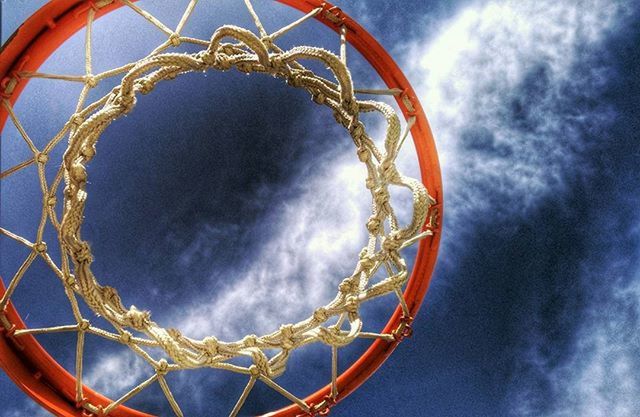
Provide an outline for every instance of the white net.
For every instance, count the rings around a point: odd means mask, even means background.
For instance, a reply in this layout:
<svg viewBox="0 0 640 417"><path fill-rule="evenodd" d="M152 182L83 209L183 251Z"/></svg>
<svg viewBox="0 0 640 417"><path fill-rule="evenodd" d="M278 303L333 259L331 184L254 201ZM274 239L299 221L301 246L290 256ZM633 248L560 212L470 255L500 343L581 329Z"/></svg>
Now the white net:
<svg viewBox="0 0 640 417"><path fill-rule="evenodd" d="M337 397L337 359L339 349L359 338L377 338L393 341L398 335L365 332L360 312L361 303L392 293L408 319L410 315L402 293L409 272L400 251L431 232L421 232L433 201L420 181L401 175L394 162L414 120L410 119L403 133L399 117L391 106L379 101L357 99L355 93L400 94L394 90L355 90L347 64L346 27L341 28L339 54L311 46L298 46L284 51L274 43L280 36L318 14L331 12L319 8L274 33L267 33L249 1L245 3L255 22L259 34L240 27L227 25L217 29L209 40L181 36L183 28L194 11L198 0L190 0L176 28L172 30L149 13L127 0L120 0L165 34L167 39L143 59L97 74L92 71L92 25L97 10L114 1L96 1L88 12L85 45L85 75L76 76L36 73L20 73L21 77L53 79L82 83L83 87L74 112L59 132L40 150L34 145L8 100L1 101L12 121L34 156L2 172L3 179L32 165L36 165L43 199L40 221L33 241L0 227L3 235L31 249L29 255L10 281L0 301L0 311L7 305L26 271L37 257L41 257L61 280L76 321L73 325L17 330L15 336L69 331L77 335L76 364L76 400L90 412L106 415L155 382L159 383L175 415L183 414L165 378L167 373L186 369L215 368L246 375L249 381L229 416L238 414L254 384L259 380L297 405L308 414L327 406L308 404L274 381L285 371L290 352L306 345L320 343L330 346L332 359L331 398ZM152 320L150 312L124 306L116 289L101 285L91 269L93 256L90 245L81 238L85 205L89 194L87 165L96 155L96 145L108 125L135 108L137 94L150 94L158 83L194 71L226 71L234 68L245 73L266 73L281 79L293 87L307 91L315 102L331 109L338 124L344 127L353 140L357 157L366 168L365 186L371 193L371 214L366 225L368 243L361 251L352 274L342 281L332 301L315 309L312 315L296 323L282 325L278 331L262 335L249 335L237 341L222 341L213 336L197 339L184 335L178 330L164 328ZM154 371L153 375L104 408L87 402L83 393L84 340L87 333L125 345L147 362ZM413 213L409 225L400 225L392 208L389 190L391 186L406 187L413 195ZM367 132L359 115L375 111L387 121L383 148L379 149ZM68 144L55 178L48 182L44 170L52 150L60 145L67 136ZM89 91L106 78L122 77L118 85L102 98L86 105ZM56 229L62 255L59 262L53 260L43 239L45 227L49 224ZM92 325L81 312L78 297L114 328L109 330ZM329 68L335 80L325 79L302 65L301 60L319 61ZM169 49L185 43L193 44L201 49L194 53L167 53ZM242 357L251 359L251 366L241 366L232 361ZM155 358L148 348L161 348L166 357ZM64 201L59 202L55 195L64 182ZM372 279L379 270L386 271L386 279ZM55 210L62 203L62 218Z"/></svg>

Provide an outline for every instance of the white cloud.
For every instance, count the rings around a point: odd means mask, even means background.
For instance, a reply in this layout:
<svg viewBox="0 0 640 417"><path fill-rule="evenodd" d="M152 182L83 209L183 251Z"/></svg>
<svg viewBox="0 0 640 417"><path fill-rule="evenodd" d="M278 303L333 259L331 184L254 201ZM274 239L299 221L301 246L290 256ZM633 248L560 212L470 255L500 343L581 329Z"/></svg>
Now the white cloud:
<svg viewBox="0 0 640 417"><path fill-rule="evenodd" d="M355 155L340 155L326 164L326 170L301 180L302 193L294 199L277 203L272 213L257 224L268 225L256 228L255 237L262 240L255 253L245 254L250 260L245 268L234 269L232 265L224 273L225 288L221 289L219 280L212 279L211 288L204 288L201 296L194 297L190 306L177 306L174 315L156 313L154 318L164 325L180 328L183 333L192 337L216 336L224 340L232 340L250 333L266 333L274 330L281 324L300 320L334 296L339 282L353 270L360 248L366 244L365 221L369 214L370 196L364 186L365 172ZM141 381L150 371L148 366L130 352L124 351L91 359L86 379L88 385L106 394L116 398ZM211 243L206 235L200 235L201 242L192 242L196 246ZM176 388L194 390L193 386L182 380ZM187 249L184 255L189 258L191 252ZM272 234L265 230L276 230Z"/></svg>
<svg viewBox="0 0 640 417"><path fill-rule="evenodd" d="M467 7L445 25L433 40L415 39L409 55L414 59L406 65L427 110L440 151L448 200L449 233L461 233L472 216L486 217L524 213L546 194L562 188L567 169L578 157L577 152L586 146L577 132L571 131L572 115L558 110L558 100L565 94L588 97L598 86L589 85L597 78L596 69L577 78L572 70L582 61L581 46L597 43L609 28L617 10L595 2L588 7L554 2L511 2L507 1ZM225 339L238 337L249 331L260 333L273 330L280 323L300 318L323 300L328 300L340 276L335 275L340 266L354 264L367 211L366 196L358 163L351 154L327 162L327 169L307 179L301 196L274 206L275 215L265 222L277 225L269 237L257 230L256 236L264 239L256 252L247 254L252 261L245 269L228 271L230 283L223 290L203 291L215 298L196 300L174 324L194 337L214 334ZM416 175L415 152L405 150L401 155L400 167ZM596 120L609 115L583 115ZM542 81L531 79L538 74Z"/></svg>
<svg viewBox="0 0 640 417"><path fill-rule="evenodd" d="M601 67L590 68L586 51L594 47L611 28L620 9L606 2L595 0L584 2L528 1L495 1L467 7L450 20L443 23L440 33L431 41L415 40L408 64L419 94L427 110L437 142L443 170L450 230L461 231L456 223L472 218L493 218L525 213L548 193L561 190L567 177L579 174L578 154L587 146L578 129L607 120L612 116L603 109L590 110L569 108L567 98L587 100L597 94L603 80Z"/></svg>
<svg viewBox="0 0 640 417"><path fill-rule="evenodd" d="M596 91L601 78L596 69L586 70L576 78L573 70L583 61L582 46L596 44L611 26L618 11L598 1L577 3L504 1L470 6L445 23L433 39L414 39L406 66L427 110L439 149L444 175L450 237L461 234L471 218L519 214L525 213L547 194L562 189L565 177L572 174L581 149L587 146L573 128L588 119L596 123L609 115L574 114L562 108L558 99L567 93L587 98ZM247 331L259 333L272 330L282 322L298 319L322 301L329 299L341 277L336 271L352 267L359 248L368 205L357 162L352 154L325 163L328 168L307 179L300 197L277 204L273 217L264 220L274 232L270 234L256 233L261 242L255 252L245 254L252 261L243 269L227 271L231 277L224 289L202 290L213 299L201 297L181 311L174 324L191 336L216 335L224 339L238 338ZM94 383L107 389L107 380L118 379L109 373L110 365L103 371L95 371ZM415 172L412 152L401 153L403 166ZM596 377L599 370L586 366L583 373L586 382ZM173 320L156 312L155 318L162 323ZM623 360L617 368L620 375L628 375ZM599 354L606 355L610 348L604 341ZM140 379L133 368L128 374L135 382Z"/></svg>
<svg viewBox="0 0 640 417"><path fill-rule="evenodd" d="M16 408L14 407L9 409L3 410L3 417L22 417L26 416L37 417L47 417L53 415L41 407L31 399L27 399L21 408Z"/></svg>
<svg viewBox="0 0 640 417"><path fill-rule="evenodd" d="M640 376L637 372L640 362L640 269L630 283L622 284L620 278L609 272L590 277L595 280L606 279L614 287L610 293L601 294L599 302L594 302L587 311L576 335L576 341L568 361L560 366L550 365L534 342L527 359L535 368L548 391L544 397L534 386L521 390L514 412L521 417L636 417L640 411ZM554 400L542 412L540 402L546 398Z"/></svg>
<svg viewBox="0 0 640 417"><path fill-rule="evenodd" d="M135 386L153 374L153 368L129 350L124 350L116 353L101 354L94 356L88 361L84 377L84 384L113 399L118 398Z"/></svg>
<svg viewBox="0 0 640 417"><path fill-rule="evenodd" d="M247 331L261 333L273 331L279 324L300 320L323 302L329 301L337 290L337 285L355 266L359 249L366 244L365 221L368 215L370 198L364 186L365 173L354 155L348 154L326 162L327 169L306 178L300 178L302 193L294 199L275 203L272 212L258 224L253 236L260 241L255 252L247 252L248 266L240 268L231 267L224 273L229 276L222 288L204 292L214 299L198 297L176 323L186 334L197 336L212 334L228 339L242 337Z"/></svg>
<svg viewBox="0 0 640 417"><path fill-rule="evenodd" d="M464 246L455 247L465 232L473 232L469 225L484 218L492 220L525 214L550 193L562 192L565 182L582 174L581 154L591 145L584 132L600 123L611 122L613 112L601 106L573 109L574 103L588 101L597 96L606 78L606 67L591 60L600 43L627 11L615 3L594 0L582 2L532 1L494 1L467 7L442 25L440 33L430 42L416 41L410 55L413 80L427 110L441 157L446 197L447 233L443 252L448 259L456 259ZM529 387L523 379L516 382L513 411L516 415L535 417L624 417L637 416L640 411L639 342L640 286L618 285L612 294L601 294L575 336L576 344L571 361L557 369L547 363L542 347L534 343L525 355L557 402L545 404L539 387ZM602 305L611 311L605 314Z"/></svg>

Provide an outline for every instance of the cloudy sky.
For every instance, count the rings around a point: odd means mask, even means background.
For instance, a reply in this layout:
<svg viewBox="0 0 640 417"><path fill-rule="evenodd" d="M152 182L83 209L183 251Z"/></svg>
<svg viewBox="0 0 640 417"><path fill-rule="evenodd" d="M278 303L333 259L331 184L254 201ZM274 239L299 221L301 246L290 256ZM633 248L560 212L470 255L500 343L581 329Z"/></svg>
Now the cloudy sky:
<svg viewBox="0 0 640 417"><path fill-rule="evenodd" d="M337 3L373 33L403 67L420 96L433 129L442 164L446 203L445 232L432 286L415 325L416 332L364 386L335 409L335 416L637 417L640 413L640 179L639 79L640 9L630 1L369 1ZM89 169L90 184L85 237L92 242L100 281L119 288L126 303L152 310L156 321L195 336L214 334L227 341L249 333L262 333L302 317L332 298L336 284L349 272L366 237L362 231L368 208L362 171L345 134L335 126L331 114L274 78L232 73L191 74L163 84L139 101L133 113L110 126ZM162 34L132 12L123 9L98 21L94 29L95 73L140 57L163 40ZM15 108L36 144L46 143L71 113L80 86L34 79ZM187 416L226 415L246 381L217 373L196 371L169 379ZM36 261L16 294L15 304L32 327L72 322L58 280ZM90 339L87 380L108 395L118 396L151 374L143 362L117 346ZM37 223L39 198L35 172L26 170L1 182L1 225L31 237ZM301 396L326 382L330 371L328 353L313 347L295 357L281 383ZM219 25L230 23L253 27L239 0L201 1L186 33L207 38ZM83 32L70 39L42 68L48 73L82 74ZM2 374L0 381L1 417L38 414L33 403ZM337 38L314 21L283 39L282 47L307 43L337 50ZM2 1L2 41L45 1ZM25 159L29 152L9 123L2 132L1 170ZM273 30L299 17L299 13L267 1L254 1L268 29ZM38 338L66 368L73 369L74 338L62 334ZM287 402L259 384L242 412L249 415L267 412ZM173 27L186 0L142 0L139 4ZM0 276L11 277L26 254L3 238ZM156 386L129 404L145 411L171 415ZM375 75L352 50L350 56L356 86L378 86ZM382 301L367 310L370 329L379 328L390 308ZM400 156L402 169L417 176L414 151L407 145ZM367 346L360 344L343 357L345 367ZM106 82L91 93L95 99L112 88ZM380 120L369 118L371 132L381 132Z"/></svg>

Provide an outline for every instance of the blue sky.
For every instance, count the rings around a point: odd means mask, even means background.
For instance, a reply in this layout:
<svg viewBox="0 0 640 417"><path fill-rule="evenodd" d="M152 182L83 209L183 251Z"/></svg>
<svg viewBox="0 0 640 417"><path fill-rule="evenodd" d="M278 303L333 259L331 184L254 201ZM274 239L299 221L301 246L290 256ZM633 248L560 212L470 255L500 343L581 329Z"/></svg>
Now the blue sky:
<svg viewBox="0 0 640 417"><path fill-rule="evenodd" d="M640 415L640 246L638 204L640 148L637 102L640 98L637 13L632 2L493 1L409 2L370 1L339 5L357 18L389 49L408 74L428 113L441 157L446 201L445 234L434 280L416 324L416 335L399 349L371 380L334 410L335 415L583 417ZM188 75L163 85L140 101L133 113L109 128L90 167L91 184L86 237L93 243L101 280L121 289L127 303L153 310L155 319L199 337L211 333L227 338L271 330L279 324L305 315L332 296L334 287L351 267L364 236L362 230L367 208L360 171L347 138L334 125L331 115L271 77L208 73ZM163 36L136 16L122 11L95 24L95 66L102 71L142 54ZM75 86L34 80L16 108L34 141L43 143L70 114ZM199 371L170 380L181 398L194 398L182 407L190 415L224 415L244 381ZM147 375L142 362L115 347L94 340L87 346L96 359L87 372L91 385L116 396ZM64 297L55 278L37 263L16 295L18 309L32 308L27 323L34 326L71 321L68 310L49 307ZM27 234L34 227L39 199L33 173L24 172L1 183L1 222ZM328 354L312 348L292 361L293 375L282 378L301 395L322 383L329 370ZM211 2L203 1L188 28L203 37L225 22L251 27L245 10L226 0L214 14ZM82 32L62 47L43 68L49 72L82 73ZM6 377L0 377L0 415L10 417L36 413L34 406ZM43 1L2 3L2 40ZM283 45L318 43L335 50L338 40L318 25L313 24L283 40ZM6 167L27 155L9 123L2 133L1 164ZM65 366L72 367L74 344L70 337L56 335L39 339ZM296 18L298 13L266 2L255 2L267 26L273 29ZM244 411L249 414L267 412L283 402L263 387L257 387ZM187 1L143 1L139 3L173 26L179 17L171 9ZM10 276L25 256L3 239L0 275ZM143 410L169 415L158 388L130 402ZM355 82L374 86L378 79L351 53ZM401 155L402 168L415 175L414 155L407 146ZM380 323L386 307L381 303L368 310L373 328ZM29 301L46 295L52 302L43 306ZM130 371L118 379L112 370L124 367ZM379 122L371 118L372 131L380 131ZM348 361L364 346L356 346Z"/></svg>

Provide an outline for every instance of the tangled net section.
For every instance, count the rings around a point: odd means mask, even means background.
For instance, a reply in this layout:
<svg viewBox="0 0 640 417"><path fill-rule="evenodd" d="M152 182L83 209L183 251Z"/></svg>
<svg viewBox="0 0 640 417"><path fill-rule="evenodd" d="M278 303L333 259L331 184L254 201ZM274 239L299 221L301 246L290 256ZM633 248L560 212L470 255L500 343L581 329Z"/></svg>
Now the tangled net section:
<svg viewBox="0 0 640 417"><path fill-rule="evenodd" d="M179 416L183 414L165 378L166 373L187 369L214 368L246 375L250 379L229 416L237 415L257 380L261 381L299 406L303 415L314 415L328 409L338 394L338 350L359 338L378 338L390 341L398 340L409 334L411 319L402 291L408 277L407 265L399 251L432 233L434 200L420 181L400 174L396 166L396 157L415 119L409 119L403 131L399 117L391 106L379 101L357 99L356 94L401 94L394 90L356 90L347 66L346 27L341 28L339 54L311 46L298 46L284 51L274 43L278 37L320 13L334 14L321 6L295 22L269 35L248 0L244 1L255 22L258 33L236 26L226 25L216 29L209 41L180 35L197 2L190 1L176 29L172 30L146 11L126 0L120 0L168 36L166 41L141 60L95 75L91 63L91 30L96 11L114 0L96 2L88 12L85 44L86 66L84 75L74 76L22 72L21 77L56 79L83 83L76 110L57 135L41 150L35 146L6 98L1 102L33 155L31 159L0 173L3 179L31 165L36 165L43 198L42 214L34 242L0 227L2 235L30 248L31 252L10 282L0 301L0 311L4 309L28 268L37 257L42 257L62 282L73 312L75 324L44 328L14 330L14 336L59 332L77 333L76 366L76 401L89 412L103 417L155 382L159 383L174 413ZM248 335L240 340L227 342L212 336L201 339L190 338L176 329L167 329L152 320L150 312L125 306L115 288L101 285L91 269L93 256L90 244L81 238L85 206L89 194L87 166L96 155L96 145L109 125L134 109L139 95L151 93L159 82L173 79L188 72L227 71L233 69L246 73L265 73L281 79L288 85L308 92L315 103L330 108L337 123L345 128L353 142L357 158L366 168L365 187L370 191L372 212L365 226L368 233L368 241L361 251L352 274L341 282L332 301L316 309L311 316L297 323L282 325L278 331L263 335ZM90 403L83 396L84 339L87 333L127 346L151 366L153 375L104 408ZM331 347L331 395L322 404L308 404L275 382L276 378L284 373L291 352L310 343L322 343ZM392 333L366 333L360 313L360 306L369 300L390 294L396 297L404 313L401 325ZM400 225L392 207L389 189L394 186L407 188L413 195L413 211L409 225ZM366 112L377 112L385 119L384 148L378 149L359 117ZM56 176L50 183L46 179L45 168L52 150L61 143L68 136L68 144ZM42 237L48 222L57 230L62 255L59 263L53 260ZM122 76L120 83L105 96L87 105L88 92L104 79ZM109 322L114 328L108 331L93 325L80 312L78 296L97 314ZM302 65L304 60L318 61L329 69L334 80L324 78ZM198 45L202 48L196 53L170 53L166 51L183 43ZM56 192L64 184L62 215L58 220ZM161 348L167 357L154 359L147 348ZM233 360L242 357L249 358L251 366L236 365ZM378 271L385 271L386 279L373 280ZM0 314L6 329L13 326Z"/></svg>

